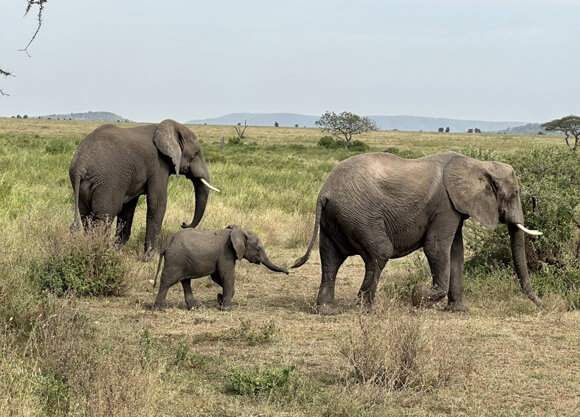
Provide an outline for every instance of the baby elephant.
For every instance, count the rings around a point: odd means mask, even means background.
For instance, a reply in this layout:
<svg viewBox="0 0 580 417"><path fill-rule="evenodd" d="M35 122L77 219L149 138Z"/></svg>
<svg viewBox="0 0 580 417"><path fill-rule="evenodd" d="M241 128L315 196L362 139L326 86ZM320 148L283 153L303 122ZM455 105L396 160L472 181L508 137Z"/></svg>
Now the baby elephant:
<svg viewBox="0 0 580 417"><path fill-rule="evenodd" d="M154 282L155 287L161 264L162 258L165 258L165 264L161 275L159 291L154 304L153 309L164 310L166 295L169 288L180 281L184 291L185 301L189 310L202 305L194 298L191 288L191 279L198 278L210 275L213 281L223 288L223 295L219 293L217 297L220 310L225 311L231 311L231 300L234 294L235 265L236 261L244 258L253 263L266 265L271 271L289 273L286 269L276 266L268 259L261 241L255 233L245 230L235 225L231 225L222 230L210 230L184 229L177 232L170 237L164 249L160 254L158 266Z"/></svg>

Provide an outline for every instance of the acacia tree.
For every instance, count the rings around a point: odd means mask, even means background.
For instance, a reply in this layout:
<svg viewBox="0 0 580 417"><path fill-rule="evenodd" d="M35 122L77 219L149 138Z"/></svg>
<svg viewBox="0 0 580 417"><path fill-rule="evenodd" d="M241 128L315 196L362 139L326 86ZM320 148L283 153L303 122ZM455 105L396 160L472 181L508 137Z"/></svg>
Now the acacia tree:
<svg viewBox="0 0 580 417"><path fill-rule="evenodd" d="M344 148L347 150L353 135L363 133L370 131L376 131L377 127L375 122L367 117L362 117L352 113L345 111L339 114L328 111L322 115L320 119L315 122L316 125L321 127L323 132L329 132L338 139L343 140Z"/></svg>
<svg viewBox="0 0 580 417"><path fill-rule="evenodd" d="M44 4L49 0L26 0L26 8L24 16L28 15L34 6L38 6L37 15L37 24L36 29L25 48L21 49L28 54L28 49L37 36L39 32L42 25L43 19ZM6 77L14 76L10 71L0 68L0 75ZM9 95L0 88L0 96Z"/></svg>
<svg viewBox="0 0 580 417"><path fill-rule="evenodd" d="M564 133L567 146L574 151L578 148L578 144L580 135L580 117L572 115L570 115L562 118L553 120L549 122L544 123L541 125L545 130L550 131L559 131ZM575 140L573 147L569 142L570 136L574 136Z"/></svg>

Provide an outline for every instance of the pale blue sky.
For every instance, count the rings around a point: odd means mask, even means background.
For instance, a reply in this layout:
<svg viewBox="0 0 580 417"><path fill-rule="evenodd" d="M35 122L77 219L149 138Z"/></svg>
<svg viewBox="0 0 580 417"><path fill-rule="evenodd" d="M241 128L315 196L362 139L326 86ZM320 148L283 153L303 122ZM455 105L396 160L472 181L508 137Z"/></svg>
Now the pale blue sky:
<svg viewBox="0 0 580 417"><path fill-rule="evenodd" d="M46 5L44 26L29 50L31 57L17 50L26 45L35 28L34 16L23 17L25 0L0 0L0 68L11 70L16 77L0 80L0 87L11 95L0 99L0 117L18 114L37 115L101 110L110 111L133 120L156 122L168 117L182 122L236 112L290 112L320 116L325 110L348 111L363 115L412 115L476 120L541 122L569 114L580 114L580 51L580 0L398 0L267 0L228 1L224 0L139 0L50 0Z"/></svg>

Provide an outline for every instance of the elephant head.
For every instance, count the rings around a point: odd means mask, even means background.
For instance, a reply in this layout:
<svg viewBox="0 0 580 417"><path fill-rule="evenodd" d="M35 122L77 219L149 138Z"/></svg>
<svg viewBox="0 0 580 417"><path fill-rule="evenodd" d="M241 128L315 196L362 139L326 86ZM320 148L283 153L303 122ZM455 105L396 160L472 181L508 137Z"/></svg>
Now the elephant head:
<svg viewBox="0 0 580 417"><path fill-rule="evenodd" d="M269 269L275 272L281 272L288 274L287 270L272 263L269 259L262 243L258 235L250 231L247 231L235 225L231 225L227 227L232 230L230 236L237 260L244 258L250 262L256 264L261 264L265 266Z"/></svg>
<svg viewBox="0 0 580 417"><path fill-rule="evenodd" d="M451 159L444 169L444 184L453 205L458 212L476 218L484 227L494 230L499 222L507 224L510 235L512 255L520 284L526 296L538 306L543 305L532 287L530 282L527 268L523 232L539 236L541 232L526 229L523 225L524 219L519 194L519 186L514 170L510 165L498 162L481 161L460 155Z"/></svg>
<svg viewBox="0 0 580 417"><path fill-rule="evenodd" d="M202 218L208 201L209 189L220 191L209 184L210 176L200 143L194 133L184 125L168 119L159 124L153 136L153 142L159 151L170 159L172 168L176 176L183 175L187 178L192 181L195 191L195 212L191 224L182 223L182 228L193 228L197 226Z"/></svg>

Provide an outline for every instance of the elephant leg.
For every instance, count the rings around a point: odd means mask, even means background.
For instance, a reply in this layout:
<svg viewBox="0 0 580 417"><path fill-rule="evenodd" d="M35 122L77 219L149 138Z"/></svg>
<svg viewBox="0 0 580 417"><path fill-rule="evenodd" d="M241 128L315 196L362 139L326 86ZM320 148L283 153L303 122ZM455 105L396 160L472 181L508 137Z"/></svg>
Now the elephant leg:
<svg viewBox="0 0 580 417"><path fill-rule="evenodd" d="M221 287L223 288L223 282L222 278L218 272L211 274L211 279L217 284Z"/></svg>
<svg viewBox="0 0 580 417"><path fill-rule="evenodd" d="M419 283L414 287L412 295L412 302L414 306L427 306L440 300L447 295L449 291L450 271L450 254L453 235L448 238L443 235L439 235L435 232L435 236L431 239L426 239L426 243L424 247L424 252L427 258L430 268L433 280L432 288L428 288Z"/></svg>
<svg viewBox="0 0 580 417"><path fill-rule="evenodd" d="M235 273L234 275L233 264L232 266L232 270L226 273L222 274L221 279L223 291L223 295L219 294L218 297L219 309L222 311L232 311L231 300L235 293L234 283L235 279Z"/></svg>
<svg viewBox="0 0 580 417"><path fill-rule="evenodd" d="M463 285L464 248L462 234L462 223L456 233L451 248L450 271L450 278L448 296L448 304L445 309L446 311L461 312L469 311L468 307L464 305L462 301Z"/></svg>
<svg viewBox="0 0 580 417"><path fill-rule="evenodd" d="M373 303L381 273L388 261L375 258L370 260L366 259L365 262L365 274L364 279L358 294L359 301L367 310L371 309Z"/></svg>
<svg viewBox="0 0 580 417"><path fill-rule="evenodd" d="M191 279L182 279L181 282L183 288L185 300L187 307L188 310L190 310L201 307L202 305L199 301L194 298L191 287Z"/></svg>
<svg viewBox="0 0 580 417"><path fill-rule="evenodd" d="M145 239L144 248L145 253L148 253L155 248L158 236L160 232L166 208L166 193L167 184L165 184L165 188L160 191L153 192L148 190L147 199L146 233Z"/></svg>
<svg viewBox="0 0 580 417"><path fill-rule="evenodd" d="M137 197L132 200L124 204L120 212L117 216L117 224L116 233L117 239L120 245L124 245L128 240L131 234L131 230L135 209L139 199L139 197Z"/></svg>
<svg viewBox="0 0 580 417"><path fill-rule="evenodd" d="M153 306L153 309L161 311L165 309L166 303L166 297L168 290L169 289L171 285L167 284L167 282L163 280L163 275L160 281L160 287Z"/></svg>
<svg viewBox="0 0 580 417"><path fill-rule="evenodd" d="M324 315L334 315L340 312L335 303L335 286L336 276L340 267L348 256L343 255L337 246L321 228L319 240L319 248L321 263L322 275L321 282L317 298L317 313Z"/></svg>

